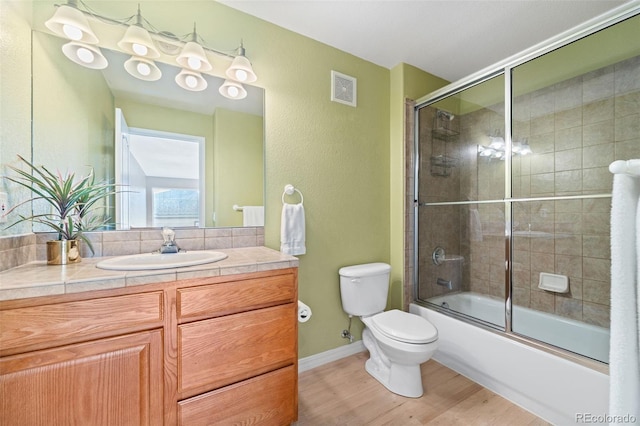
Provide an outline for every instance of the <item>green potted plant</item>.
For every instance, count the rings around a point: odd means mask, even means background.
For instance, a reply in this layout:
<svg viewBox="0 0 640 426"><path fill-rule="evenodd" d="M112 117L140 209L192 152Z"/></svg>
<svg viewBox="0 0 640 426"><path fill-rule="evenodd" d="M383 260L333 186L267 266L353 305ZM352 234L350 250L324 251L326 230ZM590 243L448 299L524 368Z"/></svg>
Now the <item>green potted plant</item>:
<svg viewBox="0 0 640 426"><path fill-rule="evenodd" d="M102 200L111 195L116 193L114 184L102 182L96 182L93 167L87 176L76 179L75 173L55 174L43 166L37 167L21 156L17 157L31 169L27 171L12 166L8 166L17 176L4 176L8 180L31 190L34 196L18 204L8 211L7 215L20 206L29 202L38 202L42 200L51 208L51 212L38 214L34 213L28 216L19 215L19 219L12 223L9 227L25 221L30 221L48 226L58 234L58 240L47 241L47 264L65 264L79 262L81 258L79 250L79 240L84 241L93 254L94 251L91 241L83 233L101 228L110 220L107 215L98 213L102 208Z"/></svg>

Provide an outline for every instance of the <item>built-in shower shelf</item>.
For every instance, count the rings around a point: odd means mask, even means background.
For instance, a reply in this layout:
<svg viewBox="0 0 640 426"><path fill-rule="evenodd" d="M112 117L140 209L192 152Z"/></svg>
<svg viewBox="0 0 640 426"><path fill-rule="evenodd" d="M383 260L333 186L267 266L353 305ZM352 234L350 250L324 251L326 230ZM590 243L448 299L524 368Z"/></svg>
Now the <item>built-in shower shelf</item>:
<svg viewBox="0 0 640 426"><path fill-rule="evenodd" d="M433 166L444 167L449 168L458 166L457 165L457 158L452 157L444 155L439 155L435 156L431 156L431 165Z"/></svg>
<svg viewBox="0 0 640 426"><path fill-rule="evenodd" d="M451 169L457 166L458 161L457 158L452 157L445 155L438 155L430 157L431 169L431 176L449 176L451 173Z"/></svg>
<svg viewBox="0 0 640 426"><path fill-rule="evenodd" d="M452 141L456 141L460 133L450 128L443 127L437 128L432 130L432 137L436 139L442 140L448 142Z"/></svg>

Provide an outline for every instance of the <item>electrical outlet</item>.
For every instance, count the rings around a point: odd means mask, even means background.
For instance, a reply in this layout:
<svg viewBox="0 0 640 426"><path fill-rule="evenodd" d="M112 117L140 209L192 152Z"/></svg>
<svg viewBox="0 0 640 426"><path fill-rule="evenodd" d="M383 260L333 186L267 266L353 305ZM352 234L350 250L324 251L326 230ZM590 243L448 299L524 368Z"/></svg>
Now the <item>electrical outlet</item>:
<svg viewBox="0 0 640 426"><path fill-rule="evenodd" d="M9 209L8 206L8 198L7 193L1 192L0 193L0 223L6 223L7 219L6 214Z"/></svg>

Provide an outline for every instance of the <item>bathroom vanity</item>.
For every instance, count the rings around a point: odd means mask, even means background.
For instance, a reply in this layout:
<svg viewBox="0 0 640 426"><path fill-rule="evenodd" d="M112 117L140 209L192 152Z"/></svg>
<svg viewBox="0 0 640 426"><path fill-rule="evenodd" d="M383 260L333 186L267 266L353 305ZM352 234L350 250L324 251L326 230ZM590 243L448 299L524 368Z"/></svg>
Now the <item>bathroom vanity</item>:
<svg viewBox="0 0 640 426"><path fill-rule="evenodd" d="M63 279L64 294L0 301L0 424L22 425L57 424L124 425L287 424L297 420L297 259L263 248L230 250L229 258L217 263L198 267L141 273L102 271L92 267L93 259L84 260L74 273L59 268L57 274L75 274ZM21 272L17 269L0 274L0 287L7 287ZM96 280L122 282L123 286L96 291ZM26 276L35 276L52 267L34 265L22 272ZM34 281L34 286L48 287Z"/></svg>

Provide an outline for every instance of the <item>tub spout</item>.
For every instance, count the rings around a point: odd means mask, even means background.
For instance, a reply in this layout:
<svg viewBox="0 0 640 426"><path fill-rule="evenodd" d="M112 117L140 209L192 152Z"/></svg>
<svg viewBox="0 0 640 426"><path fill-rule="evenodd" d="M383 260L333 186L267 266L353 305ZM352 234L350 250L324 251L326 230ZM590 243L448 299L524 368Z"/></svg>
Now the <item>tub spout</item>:
<svg viewBox="0 0 640 426"><path fill-rule="evenodd" d="M452 284L451 280L446 280L441 278L437 278L437 285L446 287L447 289L452 290Z"/></svg>

